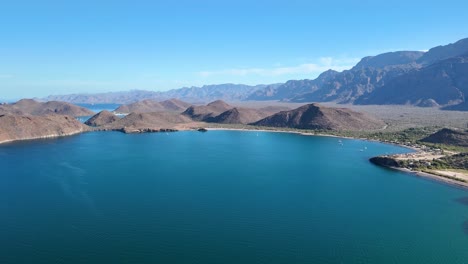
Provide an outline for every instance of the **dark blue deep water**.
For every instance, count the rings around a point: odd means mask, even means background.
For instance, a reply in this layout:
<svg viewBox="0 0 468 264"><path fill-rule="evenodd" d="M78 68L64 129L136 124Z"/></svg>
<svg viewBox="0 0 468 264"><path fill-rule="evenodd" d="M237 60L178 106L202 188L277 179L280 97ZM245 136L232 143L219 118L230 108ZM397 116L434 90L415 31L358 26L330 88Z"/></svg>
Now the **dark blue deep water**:
<svg viewBox="0 0 468 264"><path fill-rule="evenodd" d="M375 166L368 162L369 157L380 154L408 151L399 147L370 142L344 139L341 147L337 138L303 136L294 134L227 131L210 131L206 133L187 132L128 135L115 132L95 132L65 138L24 142L0 145L0 263L286 263L422 263L468 263L468 191L429 180Z"/></svg>

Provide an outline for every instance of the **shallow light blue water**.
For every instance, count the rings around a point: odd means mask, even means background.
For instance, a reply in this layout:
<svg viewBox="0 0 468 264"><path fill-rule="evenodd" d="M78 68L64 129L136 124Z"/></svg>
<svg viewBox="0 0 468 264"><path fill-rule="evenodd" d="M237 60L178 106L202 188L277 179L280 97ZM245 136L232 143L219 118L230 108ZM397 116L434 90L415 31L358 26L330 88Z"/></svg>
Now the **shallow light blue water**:
<svg viewBox="0 0 468 264"><path fill-rule="evenodd" d="M118 104L75 104L77 105L88 109L96 113L98 113L104 110L110 111L114 111L116 109L121 105ZM88 119L92 117L93 116L80 116L75 118L77 119L77 120L83 123L87 121Z"/></svg>
<svg viewBox="0 0 468 264"><path fill-rule="evenodd" d="M115 132L94 132L66 138L0 145L0 263L384 263L468 263L468 237L467 232L468 206L456 200L468 196L468 191L372 165L368 161L369 157L380 154L408 151L399 147L371 142L344 139L341 147L337 138L302 136L297 134L226 131L210 131L206 133L187 132L128 135Z"/></svg>

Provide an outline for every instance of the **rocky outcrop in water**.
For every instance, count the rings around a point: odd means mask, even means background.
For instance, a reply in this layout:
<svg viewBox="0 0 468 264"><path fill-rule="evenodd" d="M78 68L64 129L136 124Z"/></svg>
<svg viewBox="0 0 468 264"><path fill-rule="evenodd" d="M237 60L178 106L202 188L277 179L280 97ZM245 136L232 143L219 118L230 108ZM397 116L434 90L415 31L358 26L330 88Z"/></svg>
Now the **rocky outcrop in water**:
<svg viewBox="0 0 468 264"><path fill-rule="evenodd" d="M398 162L398 161L393 158L384 156L376 156L378 157L373 157L369 159L370 162L376 165L382 166L384 167L399 168L400 166Z"/></svg>

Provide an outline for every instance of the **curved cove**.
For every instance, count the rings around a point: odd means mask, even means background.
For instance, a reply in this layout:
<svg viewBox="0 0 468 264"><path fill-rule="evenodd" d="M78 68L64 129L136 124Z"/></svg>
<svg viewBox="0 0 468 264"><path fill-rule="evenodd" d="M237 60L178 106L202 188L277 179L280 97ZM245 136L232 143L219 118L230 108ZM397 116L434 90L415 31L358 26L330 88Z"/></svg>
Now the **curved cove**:
<svg viewBox="0 0 468 264"><path fill-rule="evenodd" d="M0 258L5 263L384 263L465 263L468 258L468 220L467 191L440 183L372 165L368 160L372 156L410 151L401 147L366 141L281 133L237 131L210 131L206 133L187 132L128 135L115 132L94 132L65 138L14 143L0 146Z"/></svg>

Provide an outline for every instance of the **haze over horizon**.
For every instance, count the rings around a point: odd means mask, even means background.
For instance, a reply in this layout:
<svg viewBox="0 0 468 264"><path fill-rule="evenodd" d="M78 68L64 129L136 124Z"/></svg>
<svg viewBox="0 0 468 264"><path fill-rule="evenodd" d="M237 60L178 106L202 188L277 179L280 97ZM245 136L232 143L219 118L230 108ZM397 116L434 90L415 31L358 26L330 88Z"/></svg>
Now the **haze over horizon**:
<svg viewBox="0 0 468 264"><path fill-rule="evenodd" d="M346 1L328 2L298 1L283 3L264 1L251 2L242 0L230 3L215 1L156 3L149 1L139 1L137 5L129 1L95 3L91 1L81 1L77 3L18 1L14 3L3 3L0 12L0 22L4 25L0 47L0 79L1 99L15 99L25 97L42 97L53 94L92 93L138 89L161 91L188 86L223 83L264 84L284 82L293 79L312 79L325 70L332 69L339 71L350 68L363 57L390 51L405 50L425 50L431 47L448 44L468 36L466 29L458 25L468 25L468 3L463 1L446 1L438 3L397 1L387 2L361 1L353 4ZM444 13L443 19L436 19Z"/></svg>

